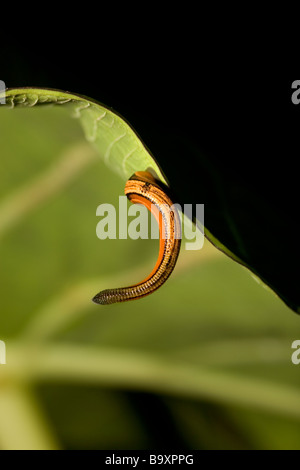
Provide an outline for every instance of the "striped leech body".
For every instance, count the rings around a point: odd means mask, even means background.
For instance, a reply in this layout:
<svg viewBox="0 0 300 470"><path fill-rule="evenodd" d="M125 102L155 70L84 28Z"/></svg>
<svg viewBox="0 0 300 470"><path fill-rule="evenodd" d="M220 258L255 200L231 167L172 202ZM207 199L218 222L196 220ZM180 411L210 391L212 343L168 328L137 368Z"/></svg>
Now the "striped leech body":
<svg viewBox="0 0 300 470"><path fill-rule="evenodd" d="M140 283L127 287L107 289L100 292L92 299L96 303L104 305L138 299L147 296L163 285L173 271L179 254L181 242L181 225L179 216L176 208L170 198L162 188L158 181L148 172L136 172L127 182L125 186L125 194L131 202L141 204L147 207L153 214L158 223L160 236L158 259L152 272Z"/></svg>

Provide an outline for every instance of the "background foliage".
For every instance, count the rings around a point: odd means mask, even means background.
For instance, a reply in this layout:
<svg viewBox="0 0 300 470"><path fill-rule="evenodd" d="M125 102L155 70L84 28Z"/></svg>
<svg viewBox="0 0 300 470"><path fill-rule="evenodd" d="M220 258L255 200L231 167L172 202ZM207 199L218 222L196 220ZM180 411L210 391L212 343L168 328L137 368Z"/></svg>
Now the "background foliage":
<svg viewBox="0 0 300 470"><path fill-rule="evenodd" d="M300 426L299 374L297 366L291 363L291 343L297 336L299 318L277 297L253 280L249 272L218 251L207 242L200 252L182 251L176 271L167 284L155 294L140 301L102 308L89 301L99 289L137 281L150 270L156 256L157 244L149 240L98 240L96 236L96 207L103 202L117 204L118 196L123 193L123 181L106 168L96 152L85 142L81 127L61 109L16 109L12 112L1 108L0 143L1 147L0 170L0 256L1 300L0 337L7 345L7 365L0 365L0 444L2 448L98 448L107 449L176 447L185 449L238 448L299 448Z"/></svg>

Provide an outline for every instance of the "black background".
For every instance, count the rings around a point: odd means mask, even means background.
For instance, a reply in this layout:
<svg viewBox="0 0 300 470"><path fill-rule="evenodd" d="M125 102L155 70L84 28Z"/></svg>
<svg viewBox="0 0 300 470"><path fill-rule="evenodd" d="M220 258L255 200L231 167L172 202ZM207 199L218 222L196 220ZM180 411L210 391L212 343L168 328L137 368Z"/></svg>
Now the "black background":
<svg viewBox="0 0 300 470"><path fill-rule="evenodd" d="M178 135L195 144L200 154L205 155L224 177L239 178L290 216L296 208L297 189L298 132L300 116L300 106L293 105L291 83L298 78L281 66L276 58L270 63L258 46L238 52L220 49L217 56L214 50L209 53L195 35L183 43L178 37L166 36L162 46L147 36L148 28L142 35L127 37L117 33L111 37L100 35L98 48L95 39L93 48L85 50L85 43L80 41L61 43L50 42L40 45L38 38L24 45L7 41L2 54L1 79L5 81L7 87L30 86L56 88L86 95L97 100L119 112L134 127L172 181L172 174L178 172L192 178L191 183L201 182L201 175L195 175L193 158L188 151L178 147L176 140ZM165 155L165 147L172 148L172 155Z"/></svg>

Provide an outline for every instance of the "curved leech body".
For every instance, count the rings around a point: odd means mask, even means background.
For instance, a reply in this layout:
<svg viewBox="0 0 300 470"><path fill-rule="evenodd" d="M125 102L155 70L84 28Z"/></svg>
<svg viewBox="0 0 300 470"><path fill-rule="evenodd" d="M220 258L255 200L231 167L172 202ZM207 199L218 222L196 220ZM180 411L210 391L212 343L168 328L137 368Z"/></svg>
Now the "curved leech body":
<svg viewBox="0 0 300 470"><path fill-rule="evenodd" d="M107 289L100 292L93 298L94 302L104 305L138 299L150 294L164 284L174 269L179 254L181 242L181 228L180 219L176 208L171 200L155 180L149 172L136 172L127 182L125 188L125 193L131 202L145 205L154 215L159 225L160 238L159 255L155 266L149 276L141 282L131 286L112 289Z"/></svg>

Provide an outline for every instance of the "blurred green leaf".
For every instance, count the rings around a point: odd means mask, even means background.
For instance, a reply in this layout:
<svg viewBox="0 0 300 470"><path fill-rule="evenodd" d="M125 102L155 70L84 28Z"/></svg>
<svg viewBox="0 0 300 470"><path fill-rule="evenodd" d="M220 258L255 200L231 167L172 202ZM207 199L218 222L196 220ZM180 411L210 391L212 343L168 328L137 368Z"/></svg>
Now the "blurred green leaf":
<svg viewBox="0 0 300 470"><path fill-rule="evenodd" d="M149 272L156 259L157 240L99 240L96 236L96 208L100 203L108 202L117 206L119 194L123 194L124 182L106 167L99 155L86 141L79 120L69 118L74 110L72 102L59 106L16 107L13 112L7 107L0 107L0 227L0 278L1 288L0 311L0 339L6 342L7 365L0 365L0 448L149 448L177 441L189 448L299 448L300 437L299 416L299 368L291 362L291 342L297 338L298 320L279 299L252 279L247 270L227 257L206 241L201 251L182 251L172 279L155 294L139 301L101 308L90 301L96 291L127 281L134 283Z"/></svg>

